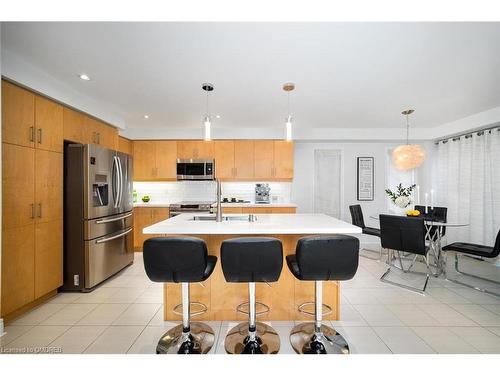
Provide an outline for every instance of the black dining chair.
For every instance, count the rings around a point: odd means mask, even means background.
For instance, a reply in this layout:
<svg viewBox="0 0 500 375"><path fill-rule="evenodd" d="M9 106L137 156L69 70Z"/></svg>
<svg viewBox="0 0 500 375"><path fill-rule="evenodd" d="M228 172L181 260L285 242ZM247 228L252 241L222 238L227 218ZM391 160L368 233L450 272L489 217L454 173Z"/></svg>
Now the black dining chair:
<svg viewBox="0 0 500 375"><path fill-rule="evenodd" d="M375 236L380 238L380 229L375 228L371 227L367 227L364 222L363 212L361 207L358 203L358 205L350 205L349 207L351 215L352 220L352 224L361 228L362 228L362 233L365 234ZM379 261L382 257L382 248L380 248L378 252L379 253ZM369 249L361 249L369 252L378 253L376 251ZM374 259L372 258L361 254L359 255L369 259Z"/></svg>
<svg viewBox="0 0 500 375"><path fill-rule="evenodd" d="M500 253L500 229L497 235L494 247L470 243L455 242L442 248L443 252L453 252L455 256L455 269L458 274L467 276L479 279L500 285L499 281L486 278L465 272L459 268L459 262L460 256L469 256L470 259L476 259L487 258L491 259L497 257ZM453 279L449 279L446 273L446 280L477 290L500 297L499 292L494 292L483 287L476 286Z"/></svg>
<svg viewBox="0 0 500 375"><path fill-rule="evenodd" d="M380 215L381 239L382 247L388 249L390 254L393 250L397 252L402 272L410 273L422 274L426 276L423 288L421 289L408 285L394 282L386 278L393 266L389 261L389 267L385 273L381 276L380 280L384 282L423 294L425 292L431 272L428 259L428 248L425 242L425 231L424 220L421 218L407 217L395 215ZM424 259L427 271L426 273L411 271L410 270L419 256ZM402 261L401 252L414 254L415 255L409 267L405 269Z"/></svg>

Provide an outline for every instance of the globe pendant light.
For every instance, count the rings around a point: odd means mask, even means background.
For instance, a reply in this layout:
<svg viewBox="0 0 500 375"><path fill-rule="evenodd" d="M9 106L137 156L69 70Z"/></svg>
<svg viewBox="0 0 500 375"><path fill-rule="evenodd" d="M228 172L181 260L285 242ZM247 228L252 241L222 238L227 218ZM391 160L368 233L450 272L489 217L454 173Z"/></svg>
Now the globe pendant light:
<svg viewBox="0 0 500 375"><path fill-rule="evenodd" d="M202 88L206 93L206 112L203 121L204 140L207 141L211 140L211 117L209 111L209 93L214 90L214 88L213 84L209 83L204 83L203 85L202 83Z"/></svg>
<svg viewBox="0 0 500 375"><path fill-rule="evenodd" d="M283 84L283 89L286 93L287 91L288 98L287 96L288 106L288 114L285 121L285 140L288 141L292 141L292 116L290 112L290 92L294 90L295 86L295 84L290 82L288 83Z"/></svg>
<svg viewBox="0 0 500 375"><path fill-rule="evenodd" d="M406 145L401 145L397 147L393 150L392 155L392 160L397 169L404 170L411 170L416 168L420 166L424 161L426 157L425 151L420 145L414 144L409 144L409 115L415 111L410 109L402 112L402 114L406 116L406 124L407 130Z"/></svg>

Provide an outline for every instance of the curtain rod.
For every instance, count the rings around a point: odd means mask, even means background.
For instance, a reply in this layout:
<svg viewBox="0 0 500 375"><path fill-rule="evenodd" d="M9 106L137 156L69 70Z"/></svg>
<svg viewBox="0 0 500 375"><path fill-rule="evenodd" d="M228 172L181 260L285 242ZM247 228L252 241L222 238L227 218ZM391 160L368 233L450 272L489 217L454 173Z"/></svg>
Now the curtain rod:
<svg viewBox="0 0 500 375"><path fill-rule="evenodd" d="M500 132L500 123L495 124L495 125L472 131L470 131L445 138L439 139L435 141L435 145L439 145L437 144L441 143L445 144L446 143L451 139L453 141L457 141L461 139L462 136L466 139L471 138L475 133L478 137L479 136L483 135L485 132L489 132L491 135L491 132L495 129Z"/></svg>

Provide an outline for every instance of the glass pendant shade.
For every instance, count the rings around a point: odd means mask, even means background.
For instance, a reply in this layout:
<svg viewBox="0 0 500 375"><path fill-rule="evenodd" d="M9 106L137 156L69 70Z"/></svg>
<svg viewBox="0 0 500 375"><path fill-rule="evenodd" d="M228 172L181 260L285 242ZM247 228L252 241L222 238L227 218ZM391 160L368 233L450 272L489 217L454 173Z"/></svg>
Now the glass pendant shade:
<svg viewBox="0 0 500 375"><path fill-rule="evenodd" d="M211 140L211 122L209 117L207 116L204 121L204 140L207 141Z"/></svg>
<svg viewBox="0 0 500 375"><path fill-rule="evenodd" d="M407 145L401 145L394 149L392 153L392 160L397 169L404 170L409 170L414 169L422 165L425 160L426 156L425 150L419 145L415 144L409 144Z"/></svg>
<svg viewBox="0 0 500 375"><path fill-rule="evenodd" d="M286 120L285 127L285 132L286 132L285 136L285 140L288 141L292 141L292 117L290 116L288 116Z"/></svg>

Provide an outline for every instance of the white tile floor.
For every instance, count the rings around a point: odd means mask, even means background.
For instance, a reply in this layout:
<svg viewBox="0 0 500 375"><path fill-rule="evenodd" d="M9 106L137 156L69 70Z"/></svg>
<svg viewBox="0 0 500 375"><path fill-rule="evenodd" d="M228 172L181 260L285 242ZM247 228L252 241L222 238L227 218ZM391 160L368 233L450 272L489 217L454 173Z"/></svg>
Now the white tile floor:
<svg viewBox="0 0 500 375"><path fill-rule="evenodd" d="M425 297L382 282L378 279L386 268L384 263L360 257L360 266L355 278L342 284L341 320L324 322L336 328L347 340L353 353L500 353L500 299L471 289L460 287L441 278L431 278ZM29 312L7 325L6 334L0 338L0 346L4 348L45 347L61 348L63 353L154 353L157 341L175 323L162 321L162 286L149 281L144 272L141 253L136 253L135 263L89 294L71 293L61 293L43 305ZM216 334L216 343L210 353L224 353L223 343L226 332L236 324L231 322L208 322ZM269 322L281 336L281 353L294 353L287 338L294 322ZM423 280L410 275L399 275L395 271L393 277L417 283Z"/></svg>

